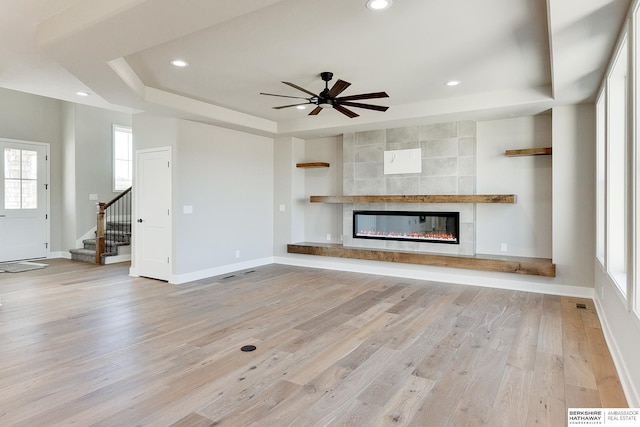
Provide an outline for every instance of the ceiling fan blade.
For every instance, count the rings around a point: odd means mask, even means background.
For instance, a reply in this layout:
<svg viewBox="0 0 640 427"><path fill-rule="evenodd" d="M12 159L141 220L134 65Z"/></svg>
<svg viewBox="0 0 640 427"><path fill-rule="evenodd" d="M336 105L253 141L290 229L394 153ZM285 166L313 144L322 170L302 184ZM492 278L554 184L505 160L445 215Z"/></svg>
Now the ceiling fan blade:
<svg viewBox="0 0 640 427"><path fill-rule="evenodd" d="M281 83L283 83L294 88L306 93L312 96L312 97L316 97L317 95L293 83L284 81Z"/></svg>
<svg viewBox="0 0 640 427"><path fill-rule="evenodd" d="M288 98L303 99L309 99L304 97L291 96L276 94L266 93L262 93L262 92L259 94L264 95L280 97Z"/></svg>
<svg viewBox="0 0 640 427"><path fill-rule="evenodd" d="M349 117L350 118L358 117L359 115L356 113L338 104L336 104L332 107L336 110Z"/></svg>
<svg viewBox="0 0 640 427"><path fill-rule="evenodd" d="M360 108L386 112L389 107L385 106L380 106L376 105L359 103L346 101L347 102L339 102L339 105L344 105L352 107L356 107Z"/></svg>
<svg viewBox="0 0 640 427"><path fill-rule="evenodd" d="M303 105L309 105L310 103L311 102L306 102L304 103L300 103L288 105L272 107L274 109L281 109L298 106Z"/></svg>
<svg viewBox="0 0 640 427"><path fill-rule="evenodd" d="M385 92L375 92L373 93L362 94L356 95L346 96L338 98L335 99L339 101L343 101L362 100L367 99L384 98L389 97L387 93Z"/></svg>
<svg viewBox="0 0 640 427"><path fill-rule="evenodd" d="M337 96L345 90L351 85L350 83L339 79L336 82L333 86L329 91L327 95L328 98L333 98Z"/></svg>
<svg viewBox="0 0 640 427"><path fill-rule="evenodd" d="M309 115L315 115L319 114L322 110L323 108L319 106L316 107L316 108L309 113Z"/></svg>

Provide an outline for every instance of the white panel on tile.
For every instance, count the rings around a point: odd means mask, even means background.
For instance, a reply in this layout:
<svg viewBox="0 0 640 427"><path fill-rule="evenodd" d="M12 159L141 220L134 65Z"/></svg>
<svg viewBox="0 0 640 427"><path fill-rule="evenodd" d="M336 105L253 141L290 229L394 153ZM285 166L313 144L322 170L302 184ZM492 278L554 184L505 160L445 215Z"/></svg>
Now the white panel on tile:
<svg viewBox="0 0 640 427"><path fill-rule="evenodd" d="M422 173L421 148L414 149L398 150L384 151L384 174L395 174L418 173Z"/></svg>

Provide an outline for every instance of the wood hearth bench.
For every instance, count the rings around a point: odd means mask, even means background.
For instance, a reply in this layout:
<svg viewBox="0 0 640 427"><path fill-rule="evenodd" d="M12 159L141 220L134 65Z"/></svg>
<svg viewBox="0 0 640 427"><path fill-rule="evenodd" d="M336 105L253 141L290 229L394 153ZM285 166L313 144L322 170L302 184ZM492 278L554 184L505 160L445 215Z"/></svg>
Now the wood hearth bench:
<svg viewBox="0 0 640 427"><path fill-rule="evenodd" d="M346 247L340 244L309 243L305 242L287 245L287 253L343 258L347 258L446 267L553 277L556 277L556 266L551 259L543 258L531 258L485 255L478 254L474 256L436 254L427 253L366 248ZM379 196L367 195L345 196L310 196L310 203L331 203L335 204L348 203L501 203L512 204L516 202L516 197L512 194L475 194L471 195L385 195Z"/></svg>

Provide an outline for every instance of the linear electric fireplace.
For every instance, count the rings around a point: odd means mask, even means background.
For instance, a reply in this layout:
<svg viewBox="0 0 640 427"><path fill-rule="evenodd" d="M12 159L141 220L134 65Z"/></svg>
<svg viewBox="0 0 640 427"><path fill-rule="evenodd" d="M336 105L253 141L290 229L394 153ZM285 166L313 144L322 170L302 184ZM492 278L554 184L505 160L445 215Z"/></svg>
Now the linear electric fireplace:
<svg viewBox="0 0 640 427"><path fill-rule="evenodd" d="M459 212L383 211L353 211L353 237L367 239L426 242L436 243L459 244Z"/></svg>

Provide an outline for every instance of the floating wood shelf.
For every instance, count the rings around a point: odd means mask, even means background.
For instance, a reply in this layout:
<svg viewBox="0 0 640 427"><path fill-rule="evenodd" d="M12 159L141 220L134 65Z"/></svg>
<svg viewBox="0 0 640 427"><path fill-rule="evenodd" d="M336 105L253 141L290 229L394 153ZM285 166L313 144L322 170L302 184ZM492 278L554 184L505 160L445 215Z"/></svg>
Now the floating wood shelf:
<svg viewBox="0 0 640 427"><path fill-rule="evenodd" d="M308 243L287 244L287 253L368 260L387 262L403 263L489 271L552 277L556 277L556 266L550 259L542 258L498 257L488 255L464 256L432 254L413 252L401 252L389 250L364 248L346 247L339 244Z"/></svg>
<svg viewBox="0 0 640 427"><path fill-rule="evenodd" d="M552 155L552 147L541 147L539 148L518 149L510 150L506 150L505 153L506 156L525 156L548 155Z"/></svg>
<svg viewBox="0 0 640 427"><path fill-rule="evenodd" d="M301 168L309 168L326 167L330 167L330 163L322 162L307 162L305 163L298 163L297 162L296 167Z"/></svg>
<svg viewBox="0 0 640 427"><path fill-rule="evenodd" d="M310 202L315 203L511 203L515 203L515 195L511 194L484 195L480 194L478 195L384 195L380 196L370 195L340 196L310 196Z"/></svg>

